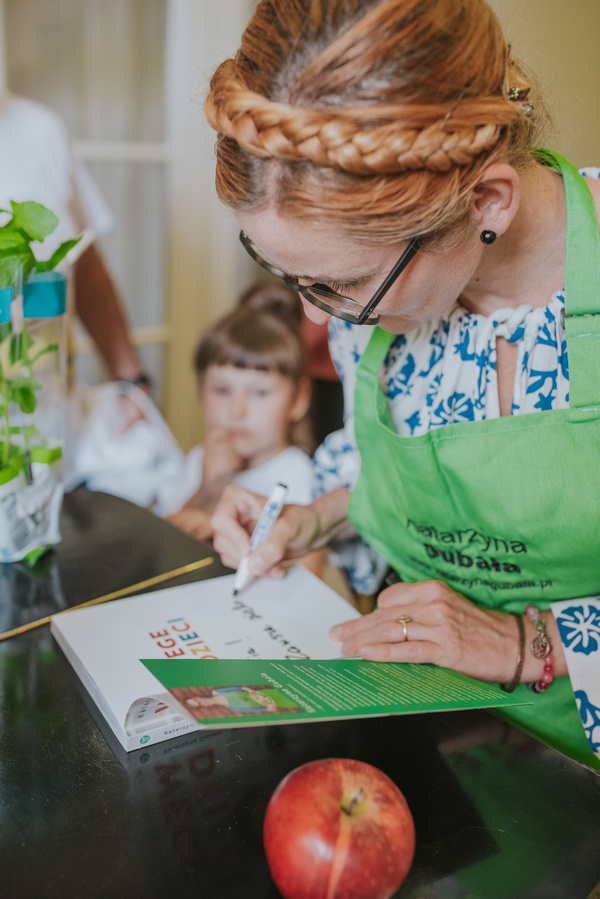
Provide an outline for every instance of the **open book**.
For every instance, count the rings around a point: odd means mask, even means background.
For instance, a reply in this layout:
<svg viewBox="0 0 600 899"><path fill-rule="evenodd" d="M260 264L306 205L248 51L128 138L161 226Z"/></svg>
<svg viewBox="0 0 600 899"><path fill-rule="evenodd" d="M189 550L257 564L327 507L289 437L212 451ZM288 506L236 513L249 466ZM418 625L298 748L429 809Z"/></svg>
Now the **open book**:
<svg viewBox="0 0 600 899"><path fill-rule="evenodd" d="M340 645L327 637L330 626L360 614L319 579L298 565L282 580L260 580L233 597L233 575L199 581L89 608L58 613L51 620L51 632L121 744L128 751L206 727L217 727L315 720L508 705L515 701L500 689L433 666L389 665L340 658Z"/></svg>

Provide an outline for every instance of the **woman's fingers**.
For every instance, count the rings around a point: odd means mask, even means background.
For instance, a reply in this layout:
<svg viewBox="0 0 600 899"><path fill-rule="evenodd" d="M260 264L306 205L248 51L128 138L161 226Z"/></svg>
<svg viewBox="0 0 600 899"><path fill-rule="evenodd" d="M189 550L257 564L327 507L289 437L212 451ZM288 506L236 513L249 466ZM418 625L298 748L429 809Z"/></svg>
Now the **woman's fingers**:
<svg viewBox="0 0 600 899"><path fill-rule="evenodd" d="M310 550L317 526L316 516L310 507L291 504L284 507L268 538L249 555L249 569L252 575L282 577L284 573L280 563L303 557ZM235 485L229 485L225 490L211 518L211 525L214 531L214 548L219 553L224 564L236 569L243 556L250 553L250 538L265 504L265 499Z"/></svg>
<svg viewBox="0 0 600 899"><path fill-rule="evenodd" d="M418 640L425 640L430 638L429 631L409 616L405 616L408 620L380 616L375 618L370 615L362 618L336 626L330 632L331 639L342 641L342 655L362 654L361 647L367 644L398 644ZM374 617L378 614L372 613Z"/></svg>
<svg viewBox="0 0 600 899"><path fill-rule="evenodd" d="M462 672L478 679L503 683L509 681L515 666L518 650L517 629L512 615L477 607L443 582L429 581L412 584L395 584L381 594L376 611L359 619L338 625L330 631L331 638L342 642L342 655L358 655L369 660L425 663L432 663Z"/></svg>
<svg viewBox="0 0 600 899"><path fill-rule="evenodd" d="M393 620L389 614L379 609L375 611L359 618L338 624L331 628L329 632L329 637L333 640L343 642L365 632L373 626L374 622L381 620Z"/></svg>
<svg viewBox="0 0 600 899"><path fill-rule="evenodd" d="M394 584L384 589L377 597L378 608L384 609L419 602L429 602L448 595L448 591L453 592L444 582L433 580L410 583L402 582Z"/></svg>
<svg viewBox="0 0 600 899"><path fill-rule="evenodd" d="M249 561L250 572L256 576L262 576L273 573L283 575L284 571L279 563L295 561L310 551L315 529L315 517L310 507L291 504L284 507L269 536L251 555Z"/></svg>
<svg viewBox="0 0 600 899"><path fill-rule="evenodd" d="M249 572L256 577L262 577L268 575L281 576L285 573L279 564L285 556L286 543L284 539L279 539L279 533L275 527L272 533L249 557Z"/></svg>
<svg viewBox="0 0 600 899"><path fill-rule="evenodd" d="M214 531L214 547L221 557L224 564L230 567L237 568L242 557L248 553L250 548L250 537L266 500L236 485L228 485L223 492L210 521L211 526Z"/></svg>
<svg viewBox="0 0 600 899"><path fill-rule="evenodd" d="M370 661L423 664L433 662L437 651L437 644L424 640L416 642L400 643L366 643L359 646L356 654Z"/></svg>
<svg viewBox="0 0 600 899"><path fill-rule="evenodd" d="M418 602L420 595L427 593L428 582L419 582L417 583L404 583L394 584L380 593L377 599L377 609L373 612L360 618L334 626L330 631L331 639L343 642L372 627L374 623L383 622L392 622L401 615L411 615L410 609ZM404 636L401 626L399 624L394 633L402 640Z"/></svg>

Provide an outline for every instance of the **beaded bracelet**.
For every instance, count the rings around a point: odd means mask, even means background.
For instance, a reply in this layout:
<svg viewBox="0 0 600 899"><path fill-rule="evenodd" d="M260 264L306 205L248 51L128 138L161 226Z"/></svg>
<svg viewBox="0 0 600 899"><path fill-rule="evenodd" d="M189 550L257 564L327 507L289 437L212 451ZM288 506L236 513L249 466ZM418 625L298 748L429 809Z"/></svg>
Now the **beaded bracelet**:
<svg viewBox="0 0 600 899"><path fill-rule="evenodd" d="M516 687L519 683L521 678L524 661L525 631L523 621L521 615L513 613L517 621L519 632L519 648L516 669L510 684L506 685L502 684L499 685L503 691L509 693L513 692Z"/></svg>
<svg viewBox="0 0 600 899"><path fill-rule="evenodd" d="M544 692L550 685L554 678L554 659L550 640L546 631L544 619L543 619L535 606L530 604L526 606L525 611L529 619L536 628L537 634L530 644L531 651L535 658L545 661L542 674L539 680L527 684L527 687L534 692L539 693Z"/></svg>

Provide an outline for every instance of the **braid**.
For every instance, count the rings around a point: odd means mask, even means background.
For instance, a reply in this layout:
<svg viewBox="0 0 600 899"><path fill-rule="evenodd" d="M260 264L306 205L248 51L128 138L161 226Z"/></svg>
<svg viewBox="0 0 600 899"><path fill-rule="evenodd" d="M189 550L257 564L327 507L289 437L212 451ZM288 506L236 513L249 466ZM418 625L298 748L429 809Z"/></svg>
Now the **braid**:
<svg viewBox="0 0 600 899"><path fill-rule="evenodd" d="M272 101L230 80L219 90L218 72L213 82L213 89L206 102L206 114L213 128L236 141L244 150L262 159L273 158L289 161L309 161L358 175L401 173L421 169L437 172L449 170L454 165L467 166L475 157L497 145L503 133L519 112L515 104L501 98L466 101L450 112L442 107L403 107L400 118L398 107L381 105L377 110L377 123L370 128L367 121L373 119L373 112L361 106L355 110L331 108L309 109Z"/></svg>

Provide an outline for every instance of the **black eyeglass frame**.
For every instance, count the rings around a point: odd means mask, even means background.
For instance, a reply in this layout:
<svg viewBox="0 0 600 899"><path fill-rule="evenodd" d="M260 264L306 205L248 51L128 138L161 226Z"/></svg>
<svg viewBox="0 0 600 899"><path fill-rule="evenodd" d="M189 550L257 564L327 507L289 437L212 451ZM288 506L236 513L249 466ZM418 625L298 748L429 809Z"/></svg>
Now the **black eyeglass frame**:
<svg viewBox="0 0 600 899"><path fill-rule="evenodd" d="M362 325L377 325L380 317L374 310L423 244L423 236L417 236L411 240L391 270L366 306L361 306L353 300L319 283L308 286L300 285L295 277L283 271L262 257L255 248L250 238L241 229L239 238L246 251L255 262L266 270L282 279L289 288L298 292L309 302L329 314L353 324ZM330 305L326 302L326 298L337 300L356 308L358 312Z"/></svg>

